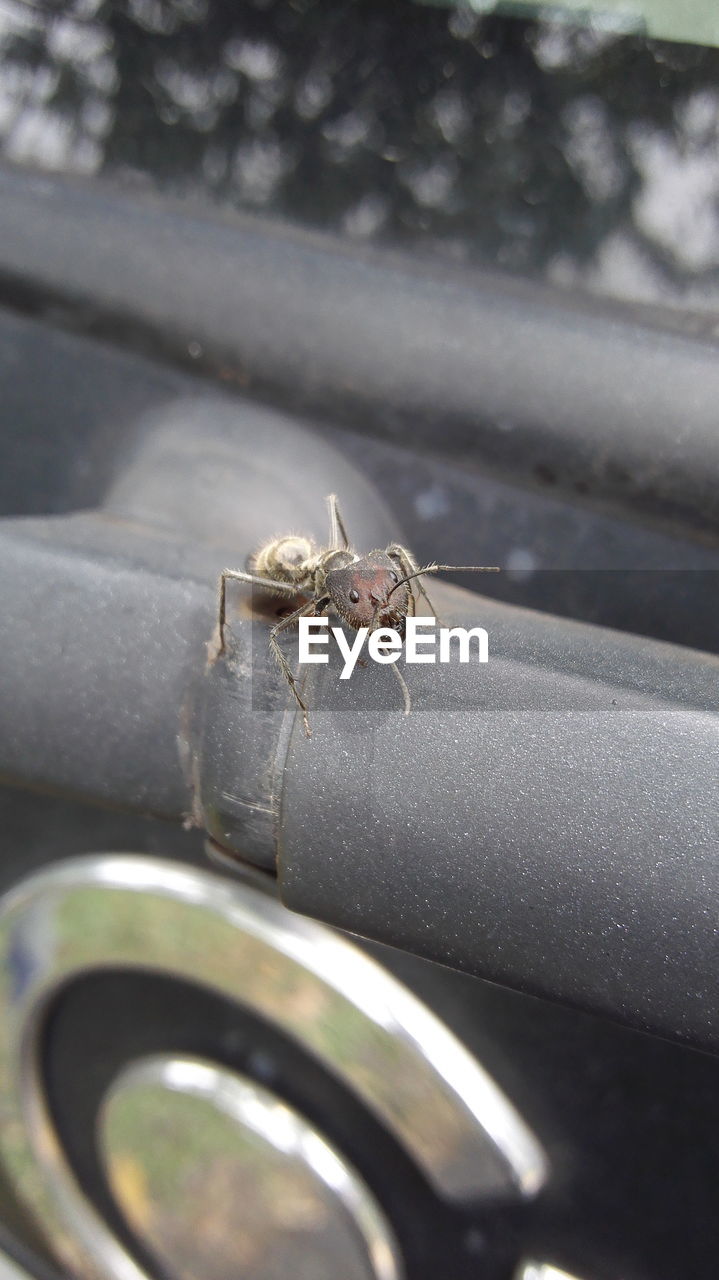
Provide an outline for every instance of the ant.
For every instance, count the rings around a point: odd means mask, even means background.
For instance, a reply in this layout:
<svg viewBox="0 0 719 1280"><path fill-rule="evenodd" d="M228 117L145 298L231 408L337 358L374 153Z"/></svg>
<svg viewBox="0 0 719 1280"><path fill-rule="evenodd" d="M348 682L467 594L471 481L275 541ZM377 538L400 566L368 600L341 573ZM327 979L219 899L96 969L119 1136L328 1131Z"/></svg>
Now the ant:
<svg viewBox="0 0 719 1280"><path fill-rule="evenodd" d="M418 595L423 596L433 616L435 611L421 580L421 575L443 571L498 572L497 566L458 566L433 564L420 568L409 550L398 543L392 543L383 550L374 550L362 557L352 549L336 497L333 493L328 499L330 527L328 547L320 550L305 536L287 535L270 541L248 560L248 571L224 569L220 579L219 616L219 653L225 649L226 587L228 579L244 582L286 597L309 596L307 601L271 628L269 645L302 713L306 735L311 736L307 705L300 694L295 677L278 643L277 636L305 616L322 616L331 608L345 624L356 630L367 626L370 631L393 627L403 634L407 615L415 616ZM402 687L405 715L411 708L410 692L396 663L391 666Z"/></svg>

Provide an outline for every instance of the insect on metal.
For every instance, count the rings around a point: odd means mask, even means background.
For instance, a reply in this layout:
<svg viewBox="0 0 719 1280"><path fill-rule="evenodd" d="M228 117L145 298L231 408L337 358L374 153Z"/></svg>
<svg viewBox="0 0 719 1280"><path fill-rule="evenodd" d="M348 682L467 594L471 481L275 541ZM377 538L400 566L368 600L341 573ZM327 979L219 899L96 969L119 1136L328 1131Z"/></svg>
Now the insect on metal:
<svg viewBox="0 0 719 1280"><path fill-rule="evenodd" d="M240 581L287 598L310 597L270 629L269 645L302 713L306 735L311 736L308 706L299 690L296 678L278 642L279 634L297 624L302 616L324 616L331 611L355 631L367 626L370 630L393 628L403 635L407 616L415 616L418 597L423 596L434 618L436 613L421 581L423 575L444 571L497 572L498 566L463 566L435 564L420 567L409 550L397 542L361 556L351 547L336 495L327 498L329 510L329 546L320 549L305 536L288 535L271 540L249 559L247 571L225 569L220 578L219 620L219 653L225 649L226 591L228 581ZM402 690L405 714L410 714L411 702L407 685L396 664L391 664Z"/></svg>

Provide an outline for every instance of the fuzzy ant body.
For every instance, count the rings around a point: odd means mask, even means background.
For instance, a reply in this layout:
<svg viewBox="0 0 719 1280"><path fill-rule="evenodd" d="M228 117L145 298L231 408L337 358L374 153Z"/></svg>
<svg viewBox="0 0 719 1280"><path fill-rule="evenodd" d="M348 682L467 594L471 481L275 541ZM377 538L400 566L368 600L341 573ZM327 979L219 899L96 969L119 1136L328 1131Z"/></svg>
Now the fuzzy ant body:
<svg viewBox="0 0 719 1280"><path fill-rule="evenodd" d="M220 652L224 651L224 630L226 618L226 584L228 580L237 580L261 587L283 596L310 596L309 600L274 626L270 632L270 646L302 712L306 734L310 736L308 709L297 687L296 680L277 641L280 632L297 623L301 616L323 616L330 610L355 631L367 626L370 631L392 627L403 635L407 616L415 614L417 597L423 595L433 617L434 609L420 580L421 575L443 569L485 571L485 567L432 565L421 570L410 552L399 544L391 544L383 550L374 550L361 557L351 548L336 497L331 494L328 500L330 519L330 539L328 548L319 549L310 539L300 535L286 535L268 542L249 558L247 571L224 570L220 582L219 630ZM406 682L394 663L392 669L402 688L405 714L409 714L411 704Z"/></svg>

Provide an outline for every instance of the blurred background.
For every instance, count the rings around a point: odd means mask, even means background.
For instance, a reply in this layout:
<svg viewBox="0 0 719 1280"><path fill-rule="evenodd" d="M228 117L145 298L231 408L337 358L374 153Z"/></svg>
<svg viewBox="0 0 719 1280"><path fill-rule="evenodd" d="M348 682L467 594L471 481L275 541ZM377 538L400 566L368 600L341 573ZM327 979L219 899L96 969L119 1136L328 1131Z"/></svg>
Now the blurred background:
<svg viewBox="0 0 719 1280"><path fill-rule="evenodd" d="M611 3L546 7L408 3L255 0L238 6L211 0L85 0L38 4L4 0L0 9L0 145L6 161L42 170L96 176L136 193L160 192L226 213L249 210L367 242L395 246L439 260L487 267L590 292L710 312L716 308L719 276L717 22L713 4Z"/></svg>

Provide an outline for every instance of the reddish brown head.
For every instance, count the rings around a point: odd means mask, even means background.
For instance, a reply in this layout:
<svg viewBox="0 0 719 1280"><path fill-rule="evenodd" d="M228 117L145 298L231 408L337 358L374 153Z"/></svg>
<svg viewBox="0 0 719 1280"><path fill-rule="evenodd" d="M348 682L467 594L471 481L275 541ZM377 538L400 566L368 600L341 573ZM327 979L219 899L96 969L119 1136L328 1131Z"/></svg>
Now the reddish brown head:
<svg viewBox="0 0 719 1280"><path fill-rule="evenodd" d="M408 584L404 584L393 592L400 578L399 566L384 552L375 551L347 567L327 572L326 586L337 614L353 629L364 627L401 629L408 610L410 591Z"/></svg>

